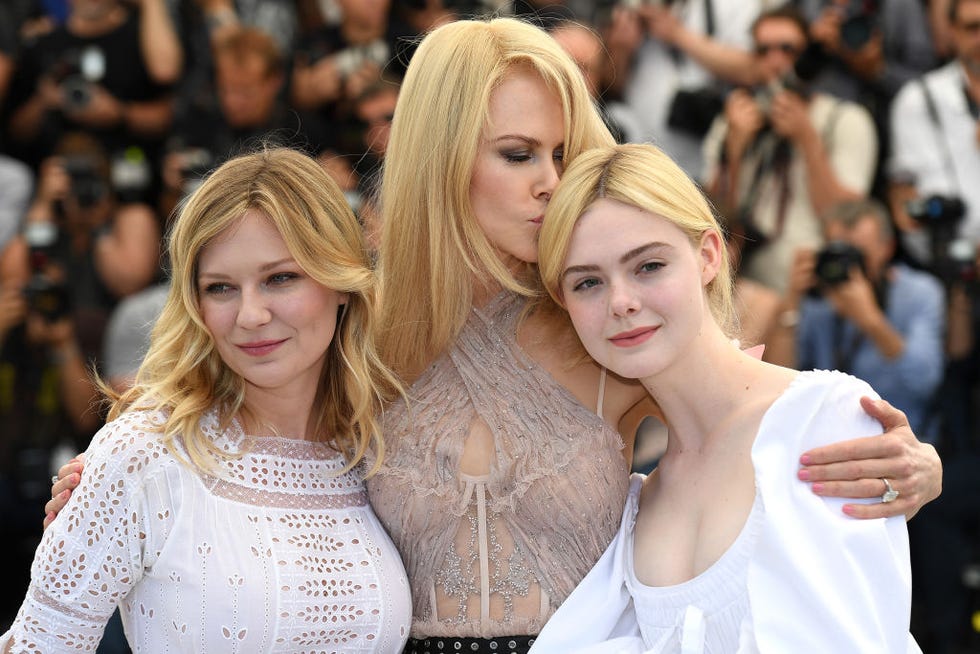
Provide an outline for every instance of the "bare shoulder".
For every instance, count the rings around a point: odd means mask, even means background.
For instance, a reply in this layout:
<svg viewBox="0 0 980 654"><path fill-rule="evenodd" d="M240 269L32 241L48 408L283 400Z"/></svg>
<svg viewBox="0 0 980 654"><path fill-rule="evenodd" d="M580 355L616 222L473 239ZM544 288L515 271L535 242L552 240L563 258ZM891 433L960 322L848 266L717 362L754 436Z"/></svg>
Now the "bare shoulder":
<svg viewBox="0 0 980 654"><path fill-rule="evenodd" d="M559 321L552 315L535 313L529 316L522 324L518 332L518 342L527 354L547 371L585 406L593 410L597 408L602 372L601 366L591 359L581 344L570 323ZM630 410L649 396L643 386L635 380L624 379L607 370L603 390L603 418L611 424L618 425Z"/></svg>

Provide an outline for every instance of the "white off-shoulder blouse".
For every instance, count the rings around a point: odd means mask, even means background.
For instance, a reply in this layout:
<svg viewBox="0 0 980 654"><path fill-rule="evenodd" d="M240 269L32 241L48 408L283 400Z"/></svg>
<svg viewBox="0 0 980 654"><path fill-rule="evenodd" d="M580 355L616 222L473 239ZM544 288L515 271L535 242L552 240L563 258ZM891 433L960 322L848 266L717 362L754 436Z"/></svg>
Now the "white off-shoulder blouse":
<svg viewBox="0 0 980 654"><path fill-rule="evenodd" d="M633 536L643 476L633 475L619 533L594 568L554 616L531 648L532 654L744 654L802 652L845 652L857 654L921 653L910 633L911 579L907 531L903 516L871 520L852 519L841 512L843 503L861 501L819 497L795 476L799 452L836 441L880 434L882 426L863 412L858 401L862 395L877 397L866 383L834 370L801 372L765 414L750 455L755 470L756 498L739 536L720 558L704 572L684 583L661 587L645 586L635 578Z"/></svg>

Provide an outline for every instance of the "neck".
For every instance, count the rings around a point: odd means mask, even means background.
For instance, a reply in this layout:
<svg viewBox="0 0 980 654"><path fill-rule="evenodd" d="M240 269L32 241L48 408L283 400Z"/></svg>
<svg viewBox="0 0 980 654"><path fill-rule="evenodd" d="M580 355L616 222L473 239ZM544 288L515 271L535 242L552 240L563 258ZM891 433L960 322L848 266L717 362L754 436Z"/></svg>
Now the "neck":
<svg viewBox="0 0 980 654"><path fill-rule="evenodd" d="M247 389L243 422L246 433L260 436L273 435L300 440L317 440L318 435L313 422L312 408L315 391L305 396L298 397L287 391L281 394L272 393L251 387Z"/></svg>
<svg viewBox="0 0 980 654"><path fill-rule="evenodd" d="M758 381L767 365L744 353L725 336L713 321L709 320L693 343L687 346L686 356L679 358L667 369L641 382L655 399L663 412L669 432L667 455L702 450L726 434L726 427L750 406L750 401L758 397Z"/></svg>

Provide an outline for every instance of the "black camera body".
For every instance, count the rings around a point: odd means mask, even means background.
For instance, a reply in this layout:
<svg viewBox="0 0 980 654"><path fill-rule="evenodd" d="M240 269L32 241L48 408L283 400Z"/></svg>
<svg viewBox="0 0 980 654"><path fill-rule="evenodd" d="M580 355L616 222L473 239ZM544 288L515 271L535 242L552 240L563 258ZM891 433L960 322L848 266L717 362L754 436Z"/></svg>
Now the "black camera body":
<svg viewBox="0 0 980 654"><path fill-rule="evenodd" d="M39 314L46 322L54 322L68 315L72 309L71 294L66 281L52 278L49 270L58 241L58 229L52 222L29 223L24 231L24 237L28 244L30 256L31 276L22 291L30 312Z"/></svg>
<svg viewBox="0 0 980 654"><path fill-rule="evenodd" d="M108 196L110 190L109 185L100 172L98 162L95 158L83 155L70 155L65 157L63 166L71 181L70 193L81 208L91 208Z"/></svg>
<svg viewBox="0 0 980 654"><path fill-rule="evenodd" d="M815 273L820 287L834 287L846 281L849 277L851 268L856 267L865 275L864 254L856 247L845 241L829 241L816 255Z"/></svg>
<svg viewBox="0 0 980 654"><path fill-rule="evenodd" d="M962 199L954 196L930 195L930 196L911 200L906 203L906 210L910 216L916 220L929 226L946 225L956 225L965 214L966 207Z"/></svg>
<svg viewBox="0 0 980 654"><path fill-rule="evenodd" d="M860 49L869 42L877 26L877 2L866 0L852 0L848 4L841 24L839 33L841 42L850 50L855 51Z"/></svg>
<svg viewBox="0 0 980 654"><path fill-rule="evenodd" d="M53 281L42 273L34 273L22 290L30 312L39 314L47 322L56 322L69 314L72 308L70 289L64 281Z"/></svg>
<svg viewBox="0 0 980 654"><path fill-rule="evenodd" d="M75 111L86 108L91 101L93 93L92 86L105 76L106 60L105 53L97 46L91 45L81 49L70 49L62 53L49 68L50 74L61 88L66 110Z"/></svg>

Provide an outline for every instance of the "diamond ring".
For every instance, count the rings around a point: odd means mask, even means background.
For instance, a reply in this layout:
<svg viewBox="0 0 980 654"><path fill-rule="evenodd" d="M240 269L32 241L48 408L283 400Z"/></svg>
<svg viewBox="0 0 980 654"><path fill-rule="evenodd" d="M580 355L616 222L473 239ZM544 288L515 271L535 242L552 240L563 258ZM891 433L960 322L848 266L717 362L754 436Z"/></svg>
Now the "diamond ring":
<svg viewBox="0 0 980 654"><path fill-rule="evenodd" d="M58 475L54 475L51 477L51 481L52 485L56 484L59 480L59 479Z"/></svg>
<svg viewBox="0 0 980 654"><path fill-rule="evenodd" d="M881 496L881 503L889 503L897 499L900 495L899 491L895 490L886 478L880 478L884 484L886 490Z"/></svg>

